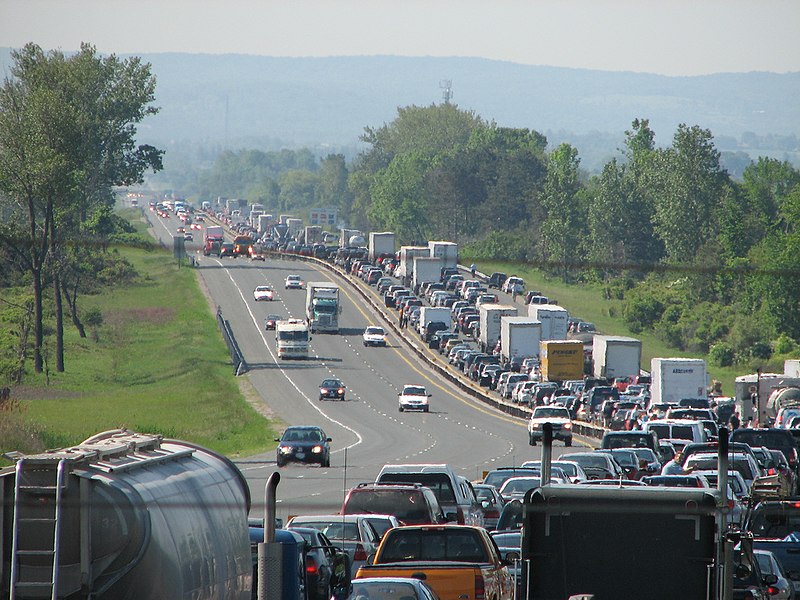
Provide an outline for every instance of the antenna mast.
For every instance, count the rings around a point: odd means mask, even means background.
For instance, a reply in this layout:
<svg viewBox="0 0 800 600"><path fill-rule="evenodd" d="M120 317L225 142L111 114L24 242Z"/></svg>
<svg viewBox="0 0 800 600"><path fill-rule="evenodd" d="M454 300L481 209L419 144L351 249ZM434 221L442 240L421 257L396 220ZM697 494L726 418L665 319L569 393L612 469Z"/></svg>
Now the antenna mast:
<svg viewBox="0 0 800 600"><path fill-rule="evenodd" d="M453 95L452 88L452 80L440 80L439 87L443 90L442 94L443 100L445 104L449 104L451 99Z"/></svg>

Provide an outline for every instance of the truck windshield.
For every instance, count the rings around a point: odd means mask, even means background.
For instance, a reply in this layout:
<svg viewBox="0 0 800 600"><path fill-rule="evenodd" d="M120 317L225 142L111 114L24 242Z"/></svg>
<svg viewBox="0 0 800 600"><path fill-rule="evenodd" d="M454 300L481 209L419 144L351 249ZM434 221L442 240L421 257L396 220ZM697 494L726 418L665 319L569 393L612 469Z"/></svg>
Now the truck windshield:
<svg viewBox="0 0 800 600"><path fill-rule="evenodd" d="M314 308L315 312L322 314L334 314L337 310L337 305L335 301L329 300L321 300L316 302Z"/></svg>
<svg viewBox="0 0 800 600"><path fill-rule="evenodd" d="M280 341L308 341L309 337L307 329L300 331L279 331L277 336Z"/></svg>

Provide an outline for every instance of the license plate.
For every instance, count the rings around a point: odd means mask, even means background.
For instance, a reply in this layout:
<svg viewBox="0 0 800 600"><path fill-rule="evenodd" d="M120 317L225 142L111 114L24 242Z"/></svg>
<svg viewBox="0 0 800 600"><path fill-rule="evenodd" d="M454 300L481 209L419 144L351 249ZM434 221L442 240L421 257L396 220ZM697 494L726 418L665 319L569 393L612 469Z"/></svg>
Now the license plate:
<svg viewBox="0 0 800 600"><path fill-rule="evenodd" d="M301 452L300 452L296 454L296 457L299 459L303 459L305 457L305 453Z"/></svg>

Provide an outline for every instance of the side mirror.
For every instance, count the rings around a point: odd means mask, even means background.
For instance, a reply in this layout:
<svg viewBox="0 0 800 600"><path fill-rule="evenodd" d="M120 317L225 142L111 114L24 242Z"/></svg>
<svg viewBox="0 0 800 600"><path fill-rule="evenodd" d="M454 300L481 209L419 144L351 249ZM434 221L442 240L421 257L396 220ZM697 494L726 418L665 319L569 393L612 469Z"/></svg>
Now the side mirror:
<svg viewBox="0 0 800 600"><path fill-rule="evenodd" d="M279 442L281 441L280 438L274 438L274 441Z"/></svg>
<svg viewBox="0 0 800 600"><path fill-rule="evenodd" d="M521 560L521 556L519 551L513 550L508 552L503 556L503 560L506 565L511 565L520 560Z"/></svg>
<svg viewBox="0 0 800 600"><path fill-rule="evenodd" d="M327 437L326 440L328 442L332 442L332 438L331 437Z"/></svg>
<svg viewBox="0 0 800 600"><path fill-rule="evenodd" d="M778 581L778 577L774 574L768 574L763 576L763 581L765 585L771 586L777 583Z"/></svg>
<svg viewBox="0 0 800 600"><path fill-rule="evenodd" d="M489 508L490 504L491 503L487 500L483 500L481 503L482 508L486 509Z"/></svg>

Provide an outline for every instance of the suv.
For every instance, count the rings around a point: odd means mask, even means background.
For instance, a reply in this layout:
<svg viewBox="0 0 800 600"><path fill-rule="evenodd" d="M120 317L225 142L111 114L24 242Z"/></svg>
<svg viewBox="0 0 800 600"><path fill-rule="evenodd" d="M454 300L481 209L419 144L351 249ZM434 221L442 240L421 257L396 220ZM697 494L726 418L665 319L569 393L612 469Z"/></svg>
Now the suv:
<svg viewBox="0 0 800 600"><path fill-rule="evenodd" d="M340 511L343 515L352 514L391 514L405 525L432 524L437 524L446 522L444 513L433 491L428 487L414 483L362 483L349 490Z"/></svg>
<svg viewBox="0 0 800 600"><path fill-rule="evenodd" d="M487 284L488 289L495 288L500 289L503 285L508 276L504 273L500 272L495 272L490 275Z"/></svg>
<svg viewBox="0 0 800 600"><path fill-rule="evenodd" d="M483 513L470 482L464 477L457 475L451 466L447 464L389 464L383 466L376 480L377 483L416 483L430 488L435 495L448 521L456 521L460 524L483 526Z"/></svg>
<svg viewBox="0 0 800 600"><path fill-rule="evenodd" d="M791 469L797 472L798 468L798 457L793 435L787 429L765 428L759 428L755 429L745 428L739 428L731 432L730 438L731 442L742 442L747 444L752 447L756 447L763 446L773 450L780 450L784 455Z"/></svg>

